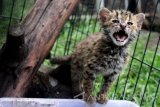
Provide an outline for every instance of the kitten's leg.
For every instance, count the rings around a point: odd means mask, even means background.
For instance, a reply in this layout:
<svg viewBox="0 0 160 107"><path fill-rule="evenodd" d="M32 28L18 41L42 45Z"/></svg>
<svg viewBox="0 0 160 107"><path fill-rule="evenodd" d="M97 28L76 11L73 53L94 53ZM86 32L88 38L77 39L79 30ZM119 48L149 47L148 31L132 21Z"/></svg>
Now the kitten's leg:
<svg viewBox="0 0 160 107"><path fill-rule="evenodd" d="M103 104L107 103L108 99L107 98L107 94L110 87L114 79L112 76L104 76L104 82L100 91L98 94L97 98L97 102L101 104Z"/></svg>
<svg viewBox="0 0 160 107"><path fill-rule="evenodd" d="M85 72L84 70L83 79L83 84L84 94L83 99L89 104L94 104L96 102L96 98L93 94L94 86L95 79L95 75L93 71L91 70L86 70Z"/></svg>

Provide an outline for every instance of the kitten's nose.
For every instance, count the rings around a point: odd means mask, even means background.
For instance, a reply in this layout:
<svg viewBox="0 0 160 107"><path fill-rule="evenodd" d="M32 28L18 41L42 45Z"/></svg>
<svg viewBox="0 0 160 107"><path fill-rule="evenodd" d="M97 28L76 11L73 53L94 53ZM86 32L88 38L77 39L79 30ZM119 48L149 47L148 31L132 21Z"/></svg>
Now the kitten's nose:
<svg viewBox="0 0 160 107"><path fill-rule="evenodd" d="M126 28L126 24L120 24L121 29L124 30Z"/></svg>

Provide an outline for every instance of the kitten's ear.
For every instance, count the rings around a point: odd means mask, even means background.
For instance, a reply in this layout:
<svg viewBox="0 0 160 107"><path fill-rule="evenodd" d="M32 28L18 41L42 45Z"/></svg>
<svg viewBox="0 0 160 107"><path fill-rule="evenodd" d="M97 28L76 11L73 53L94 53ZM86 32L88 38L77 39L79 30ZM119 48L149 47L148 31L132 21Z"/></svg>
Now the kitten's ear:
<svg viewBox="0 0 160 107"><path fill-rule="evenodd" d="M137 26L141 29L143 23L145 19L145 14L141 13L137 14L135 16L137 20Z"/></svg>
<svg viewBox="0 0 160 107"><path fill-rule="evenodd" d="M107 18L111 12L106 8L102 8L102 10L101 8L99 12L100 20L101 22L105 22L107 19Z"/></svg>

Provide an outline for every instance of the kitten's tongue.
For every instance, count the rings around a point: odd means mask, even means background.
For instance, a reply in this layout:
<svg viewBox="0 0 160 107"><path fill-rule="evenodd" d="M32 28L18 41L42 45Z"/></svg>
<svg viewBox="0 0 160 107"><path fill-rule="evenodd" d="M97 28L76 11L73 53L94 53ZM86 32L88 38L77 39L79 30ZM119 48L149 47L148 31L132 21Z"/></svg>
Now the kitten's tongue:
<svg viewBox="0 0 160 107"><path fill-rule="evenodd" d="M126 36L124 35L120 35L116 34L115 37L117 41L123 42L126 38Z"/></svg>

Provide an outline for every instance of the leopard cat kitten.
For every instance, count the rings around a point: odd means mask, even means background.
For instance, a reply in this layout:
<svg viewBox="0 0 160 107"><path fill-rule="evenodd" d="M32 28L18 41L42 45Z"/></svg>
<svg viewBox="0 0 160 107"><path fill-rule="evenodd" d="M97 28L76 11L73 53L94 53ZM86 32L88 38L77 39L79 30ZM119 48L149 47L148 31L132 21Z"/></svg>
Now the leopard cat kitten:
<svg viewBox="0 0 160 107"><path fill-rule="evenodd" d="M83 99L89 104L93 104L97 102L102 104L107 103L107 93L112 83L127 63L128 55L128 47L131 42L135 39L141 29L142 24L146 16L142 13L136 14L135 15L128 11L122 10L116 10L110 11L106 8L102 8L99 13L101 25L103 29L103 33L97 33L93 34L79 43L71 56L71 72L72 86L74 95L84 92ZM95 79L98 74L102 74L104 79L104 81L99 93L95 97L93 94Z"/></svg>

